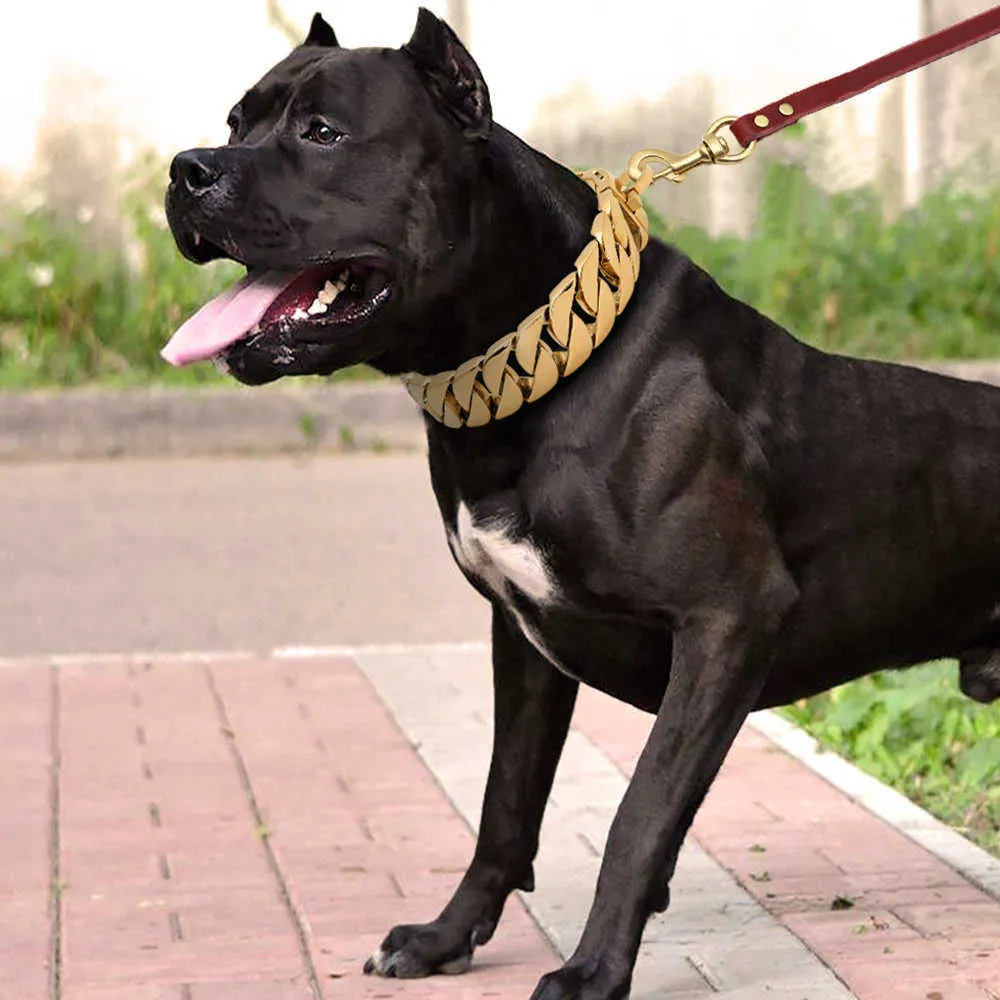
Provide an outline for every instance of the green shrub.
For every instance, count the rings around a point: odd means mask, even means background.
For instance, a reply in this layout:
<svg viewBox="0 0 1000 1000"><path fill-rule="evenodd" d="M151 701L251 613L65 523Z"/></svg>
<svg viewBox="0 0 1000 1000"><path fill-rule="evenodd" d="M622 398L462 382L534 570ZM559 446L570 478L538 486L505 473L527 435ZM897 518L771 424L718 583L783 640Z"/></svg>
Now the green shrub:
<svg viewBox="0 0 1000 1000"><path fill-rule="evenodd" d="M192 384L225 381L209 363L174 370L159 358L159 351L180 323L244 273L241 266L222 260L199 268L179 256L161 208L166 167L148 160L135 168L124 181L120 231L95 233L95 221L83 210L68 221L44 206L14 203L0 208L0 389L82 385L96 381L120 385L157 383ZM367 370L356 368L338 374L342 377L366 377Z"/></svg>
<svg viewBox="0 0 1000 1000"><path fill-rule="evenodd" d="M97 233L83 209L76 219L61 219L47 207L9 205L0 217L0 387L69 386L100 380L126 383L169 379L195 383L217 378L211 365L196 366L175 374L157 357L160 348L178 323L235 278L239 268L226 261L198 269L179 257L160 209L161 180L146 163L127 180L122 206L122 231Z"/></svg>
<svg viewBox="0 0 1000 1000"><path fill-rule="evenodd" d="M943 661L901 672L890 671L847 684L784 710L786 715L812 733L822 745L844 755L878 779L894 787L992 852L1000 854L1000 711L995 707L979 705L962 695L956 686L957 668L955 662Z"/></svg>
<svg viewBox="0 0 1000 1000"><path fill-rule="evenodd" d="M811 344L843 353L890 358L1000 357L1000 189L976 194L949 185L933 192L895 219L886 220L874 189L867 187L827 194L809 182L802 167L775 163L766 171L756 222L747 240L727 236L715 240L696 227L672 227L656 218L654 229L694 258L735 297L745 300Z"/></svg>

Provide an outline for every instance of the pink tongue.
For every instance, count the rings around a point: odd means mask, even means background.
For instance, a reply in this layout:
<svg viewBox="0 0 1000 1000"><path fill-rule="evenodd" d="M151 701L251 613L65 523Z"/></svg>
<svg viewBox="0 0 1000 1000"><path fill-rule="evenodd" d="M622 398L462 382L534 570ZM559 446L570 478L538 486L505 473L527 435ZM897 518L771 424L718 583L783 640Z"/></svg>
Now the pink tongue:
<svg viewBox="0 0 1000 1000"><path fill-rule="evenodd" d="M297 274L278 271L268 271L254 277L248 276L234 286L208 302L176 331L161 352L161 356L170 364L178 367L208 358L243 337L260 321L268 309L296 278Z"/></svg>

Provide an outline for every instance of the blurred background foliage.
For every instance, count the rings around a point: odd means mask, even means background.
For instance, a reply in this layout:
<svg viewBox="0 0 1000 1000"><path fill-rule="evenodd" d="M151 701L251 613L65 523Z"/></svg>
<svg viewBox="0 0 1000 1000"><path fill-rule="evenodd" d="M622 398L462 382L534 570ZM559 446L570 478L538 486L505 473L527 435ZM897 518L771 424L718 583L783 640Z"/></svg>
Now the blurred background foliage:
<svg viewBox="0 0 1000 1000"><path fill-rule="evenodd" d="M687 252L732 294L753 304L808 342L833 351L886 359L1000 357L1000 189L970 190L946 183L900 214L887 214L873 186L827 193L814 184L800 165L774 162L765 171L754 224L747 236L713 236L699 227L674 225L653 213L653 232ZM0 387L7 389L101 384L196 383L219 380L206 364L176 371L161 363L157 352L178 324L240 273L227 261L196 268L177 254L161 207L166 165L146 158L129 169L119 185L114 219L84 203L54 205L42 193L29 191L0 200Z"/></svg>

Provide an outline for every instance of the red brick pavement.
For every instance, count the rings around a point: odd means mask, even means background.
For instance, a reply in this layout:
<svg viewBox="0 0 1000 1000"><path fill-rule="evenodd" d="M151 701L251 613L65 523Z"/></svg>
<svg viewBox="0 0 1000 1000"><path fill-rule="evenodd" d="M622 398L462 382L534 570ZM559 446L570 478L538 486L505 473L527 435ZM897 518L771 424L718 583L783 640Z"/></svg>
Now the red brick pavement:
<svg viewBox="0 0 1000 1000"><path fill-rule="evenodd" d="M136 986L148 987L150 997L194 998L203 984L235 982L276 982L274 997L310 996L302 961L286 912L250 818L245 795L216 715L211 693L199 666L158 663L154 666L73 668L61 671L61 832L64 880L62 996L68 1000L131 997Z"/></svg>
<svg viewBox="0 0 1000 1000"><path fill-rule="evenodd" d="M415 984L363 977L360 964L394 922L429 919L446 900L472 850L472 837L349 659L322 663L289 661L80 665L59 670L59 821L61 882L59 996L65 1000L297 1000L311 997L522 998L558 959L519 903L512 903L493 947L468 976ZM37 665L0 670L0 791L7 806L0 815L0 840L9 863L0 870L0 999L39 1000L51 997L49 886L51 687L52 672Z"/></svg>
<svg viewBox="0 0 1000 1000"><path fill-rule="evenodd" d="M33 1000L47 996L50 941L49 897L50 877L49 849L51 824L50 789L50 735L52 728L49 671L41 665L27 665L0 671L0 858L0 997Z"/></svg>
<svg viewBox="0 0 1000 1000"><path fill-rule="evenodd" d="M319 978L338 977L328 994L339 997L405 997L409 1000L528 997L541 974L559 963L519 901L511 901L495 939L467 976L405 983L359 976L360 966L392 924L427 920L437 913L457 883L474 845L471 835L350 659L332 660L280 660L252 670L235 663L213 668L238 742L274 836L271 841L298 911L307 915Z"/></svg>
<svg viewBox="0 0 1000 1000"><path fill-rule="evenodd" d="M745 727L696 819L693 831L698 842L737 878L741 884L827 963L861 1000L998 1000L1000 996L1000 904L934 856L860 806L752 729ZM576 725L630 775L651 724L650 717L592 691L584 691L577 712ZM854 902L850 909L830 909L838 897Z"/></svg>
<svg viewBox="0 0 1000 1000"><path fill-rule="evenodd" d="M54 970L62 1000L298 1000L302 998L524 998L556 957L521 905L513 902L493 944L465 977L403 983L363 977L359 965L392 923L427 919L445 902L472 849L472 837L350 658L81 665L53 671L40 664L0 668L0 846L0 999L51 1000ZM862 1000L998 1000L1000 986L1000 904L749 730L743 734L696 822L696 837L744 886L828 963ZM577 725L628 773L638 753L650 719L590 692L583 692ZM53 763L58 763L58 871L51 866ZM855 900L852 910L830 910L837 895ZM61 943L59 969L50 962L53 933Z"/></svg>

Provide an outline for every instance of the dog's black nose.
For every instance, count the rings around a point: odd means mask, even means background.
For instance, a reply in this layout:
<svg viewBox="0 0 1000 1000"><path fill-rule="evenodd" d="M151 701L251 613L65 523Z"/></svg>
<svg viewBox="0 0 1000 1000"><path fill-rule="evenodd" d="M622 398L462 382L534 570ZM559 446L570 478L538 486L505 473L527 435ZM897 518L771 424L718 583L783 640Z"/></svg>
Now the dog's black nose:
<svg viewBox="0 0 1000 1000"><path fill-rule="evenodd" d="M173 183L183 183L192 194L201 194L214 186L221 176L221 170L217 164L213 149L193 149L176 154L170 166L170 178Z"/></svg>

